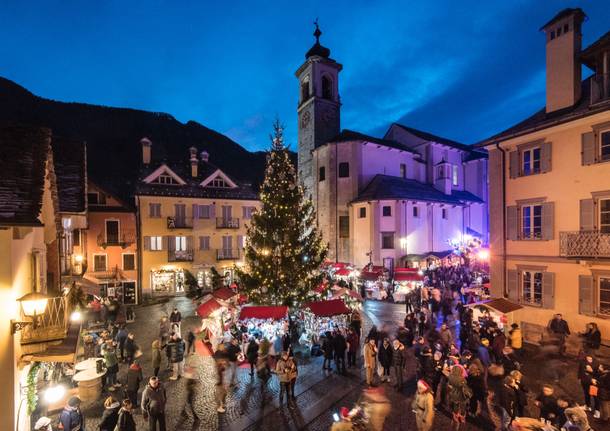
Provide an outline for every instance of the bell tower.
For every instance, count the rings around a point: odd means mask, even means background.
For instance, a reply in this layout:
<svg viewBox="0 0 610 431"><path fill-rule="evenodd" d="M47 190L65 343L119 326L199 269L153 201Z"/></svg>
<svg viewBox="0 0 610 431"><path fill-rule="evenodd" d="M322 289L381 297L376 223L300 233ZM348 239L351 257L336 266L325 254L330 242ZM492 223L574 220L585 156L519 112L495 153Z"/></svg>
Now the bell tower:
<svg viewBox="0 0 610 431"><path fill-rule="evenodd" d="M299 81L298 120L298 175L305 188L305 197L313 197L315 192L316 174L313 170L313 150L334 138L340 131L340 99L338 91L338 75L342 68L341 64L330 58L330 50L319 43L321 33L316 19L314 36L316 40L314 44L306 53L306 60L298 69L295 74Z"/></svg>

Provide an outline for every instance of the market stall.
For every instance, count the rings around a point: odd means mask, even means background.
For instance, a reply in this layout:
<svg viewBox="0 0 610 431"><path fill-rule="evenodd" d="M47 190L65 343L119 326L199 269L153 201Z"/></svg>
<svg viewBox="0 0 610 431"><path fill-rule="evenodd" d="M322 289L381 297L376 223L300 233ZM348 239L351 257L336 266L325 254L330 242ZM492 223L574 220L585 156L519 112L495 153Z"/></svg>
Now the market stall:
<svg viewBox="0 0 610 431"><path fill-rule="evenodd" d="M361 304L363 300L362 296L357 292L353 290L345 288L341 288L341 289L333 291L332 299L340 299L352 310L356 310L361 308Z"/></svg>
<svg viewBox="0 0 610 431"><path fill-rule="evenodd" d="M394 270L393 285L394 289L392 295L395 302L405 302L406 296L419 291L419 290L423 285L424 279L423 272L422 272L416 268L397 268Z"/></svg>
<svg viewBox="0 0 610 431"><path fill-rule="evenodd" d="M335 331L341 328L347 328L352 311L341 299L331 299L333 300L316 301L305 304L303 314L304 333L301 337L300 344L310 346L317 342L320 336L328 331Z"/></svg>
<svg viewBox="0 0 610 431"><path fill-rule="evenodd" d="M478 321L482 326L487 324L490 320L496 323L500 329L502 329L513 322L512 314L513 312L523 308L521 305L512 302L504 298L496 298L465 305L473 309L473 321Z"/></svg>
<svg viewBox="0 0 610 431"><path fill-rule="evenodd" d="M228 286L224 286L211 293L215 298L221 301L225 302L234 306L237 305L239 298L239 294Z"/></svg>
<svg viewBox="0 0 610 431"><path fill-rule="evenodd" d="M361 270L359 278L362 288L363 296L369 299L373 299L382 300L387 298L387 290L389 286L387 279L387 269L382 266L371 266L369 265Z"/></svg>
<svg viewBox="0 0 610 431"><path fill-rule="evenodd" d="M207 300L203 302L198 306L196 311L198 316L202 318L201 332L205 335L204 342L209 342L212 346L216 346L223 338L225 327L225 323L223 320L223 313L226 309L226 307L214 298L209 296Z"/></svg>
<svg viewBox="0 0 610 431"><path fill-rule="evenodd" d="M241 308L239 315L239 320L243 326L245 326L249 335L259 339L264 337L271 341L276 336L280 336L288 331L288 306L245 306Z"/></svg>

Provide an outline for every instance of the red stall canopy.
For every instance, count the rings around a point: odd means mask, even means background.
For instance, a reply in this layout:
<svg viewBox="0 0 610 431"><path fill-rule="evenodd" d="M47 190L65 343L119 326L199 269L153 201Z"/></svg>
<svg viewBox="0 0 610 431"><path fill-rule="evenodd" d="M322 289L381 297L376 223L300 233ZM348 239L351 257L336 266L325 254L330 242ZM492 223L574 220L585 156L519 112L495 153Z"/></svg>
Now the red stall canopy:
<svg viewBox="0 0 610 431"><path fill-rule="evenodd" d="M268 319L279 320L286 317L288 312L288 306L246 306L241 309L239 317L240 320L252 318L261 319Z"/></svg>
<svg viewBox="0 0 610 431"><path fill-rule="evenodd" d="M394 281L423 281L424 277L419 274L419 270L416 268L396 268L394 272Z"/></svg>
<svg viewBox="0 0 610 431"><path fill-rule="evenodd" d="M332 300L311 302L305 305L311 310L311 312L319 317L327 317L344 314L349 314L352 312L350 310L341 299L334 299Z"/></svg>
<svg viewBox="0 0 610 431"><path fill-rule="evenodd" d="M228 287L227 286L223 286L212 293L213 296L217 298L225 301L230 299L237 295L237 293Z"/></svg>
<svg viewBox="0 0 610 431"><path fill-rule="evenodd" d="M197 307L197 313L200 317L204 318L208 317L211 313L221 308L222 308L222 306L216 299L212 298L207 301L201 304Z"/></svg>
<svg viewBox="0 0 610 431"><path fill-rule="evenodd" d="M345 268L340 268L342 269L338 269L335 273L336 276L348 276L352 273L351 272L349 269Z"/></svg>
<svg viewBox="0 0 610 431"><path fill-rule="evenodd" d="M333 298L338 298L344 295L350 296L350 297L359 301L362 301L362 296L357 292L353 290L345 288L343 288L333 293Z"/></svg>

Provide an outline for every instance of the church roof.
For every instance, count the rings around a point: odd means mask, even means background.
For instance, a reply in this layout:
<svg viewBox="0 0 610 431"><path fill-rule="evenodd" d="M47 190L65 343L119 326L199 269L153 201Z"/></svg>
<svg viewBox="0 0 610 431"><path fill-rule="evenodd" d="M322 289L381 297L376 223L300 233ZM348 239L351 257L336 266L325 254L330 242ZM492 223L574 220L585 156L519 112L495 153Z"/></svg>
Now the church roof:
<svg viewBox="0 0 610 431"><path fill-rule="evenodd" d="M383 139L374 137L358 132L346 129L343 129L340 133L330 140L329 143L333 143L353 141L364 141L369 142L388 147L393 148L412 153L416 153L414 150L406 146L401 143L394 140Z"/></svg>
<svg viewBox="0 0 610 431"><path fill-rule="evenodd" d="M316 41L314 45L309 49L305 55L306 59L315 56L323 57L328 59L330 56L330 49L325 47L320 44L319 39L322 33L320 30L316 19L315 25L316 27L314 34Z"/></svg>
<svg viewBox="0 0 610 431"><path fill-rule="evenodd" d="M415 180L379 174L374 177L353 202L359 202L377 200L412 200L444 203L458 205L462 205L466 202L483 203L483 201L472 193L465 191L453 190L451 195L447 195L433 187L432 185L419 182Z"/></svg>
<svg viewBox="0 0 610 431"><path fill-rule="evenodd" d="M454 148L459 149L463 151L478 151L477 149L469 145L467 145L442 137L423 131L397 123L394 123L394 125L415 136L426 141L433 142Z"/></svg>

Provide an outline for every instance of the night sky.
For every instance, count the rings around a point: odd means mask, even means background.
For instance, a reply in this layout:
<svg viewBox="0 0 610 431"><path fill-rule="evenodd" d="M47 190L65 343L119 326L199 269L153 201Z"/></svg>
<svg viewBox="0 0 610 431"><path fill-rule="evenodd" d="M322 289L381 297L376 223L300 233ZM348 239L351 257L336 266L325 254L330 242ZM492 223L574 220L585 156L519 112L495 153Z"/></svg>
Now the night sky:
<svg viewBox="0 0 610 431"><path fill-rule="evenodd" d="M584 1L440 1L338 1L300 2L266 1L96 1L30 1L4 0L0 9L0 73L42 97L165 112L184 122L192 119L225 134L251 150L268 148L271 123L277 114L285 124L288 143L296 148L296 109L298 85L294 74L314 40L312 22L319 16L323 44L331 49L331 56L345 66L339 78L342 101L342 127L380 136L395 121L466 143L474 143L523 119L544 105L545 63L544 38L538 28L564 7L582 7L590 18L583 26L584 48L610 29L610 9L608 0Z"/></svg>

